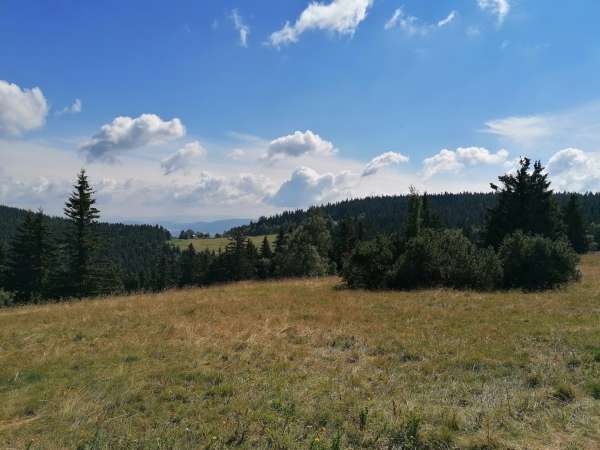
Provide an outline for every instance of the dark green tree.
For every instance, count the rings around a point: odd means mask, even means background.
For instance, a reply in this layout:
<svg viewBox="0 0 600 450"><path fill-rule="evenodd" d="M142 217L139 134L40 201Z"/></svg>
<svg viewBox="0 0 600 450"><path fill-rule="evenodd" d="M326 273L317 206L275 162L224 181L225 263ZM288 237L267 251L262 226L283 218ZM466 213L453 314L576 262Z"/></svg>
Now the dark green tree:
<svg viewBox="0 0 600 450"><path fill-rule="evenodd" d="M586 228L582 214L577 194L572 194L565 208L563 213L566 229L567 237L573 248L577 253L582 254L587 252L589 247L589 242L587 237Z"/></svg>
<svg viewBox="0 0 600 450"><path fill-rule="evenodd" d="M263 239L260 250L260 257L263 258L268 259L272 258L273 255L268 238L266 235Z"/></svg>
<svg viewBox="0 0 600 450"><path fill-rule="evenodd" d="M485 243L497 249L505 237L518 230L526 234L539 235L552 239L560 237L564 231L563 223L561 219L560 210L550 186L548 175L539 161L535 162L532 167L530 159L524 157L520 161L520 167L515 174L510 173L498 177L502 185L490 184L497 196L497 205L488 211Z"/></svg>
<svg viewBox="0 0 600 450"><path fill-rule="evenodd" d="M28 213L18 230L11 247L8 267L8 286L10 290L15 292L16 299L21 302L39 301L47 296L48 282L51 252L51 246L42 211L36 213Z"/></svg>
<svg viewBox="0 0 600 450"><path fill-rule="evenodd" d="M414 186L410 186L410 193L408 201L408 210L405 228L405 238L408 239L418 236L421 230L423 220L422 213L423 206L422 199L418 192Z"/></svg>
<svg viewBox="0 0 600 450"><path fill-rule="evenodd" d="M192 285L196 283L197 263L197 254L195 249L192 243L190 243L187 249L181 252L180 263L180 270L179 285L180 287Z"/></svg>
<svg viewBox="0 0 600 450"><path fill-rule="evenodd" d="M70 294L79 297L95 294L98 285L94 265L98 243L94 227L99 217L99 211L95 206L94 190L89 183L86 173L83 168L79 174L72 193L66 203L64 212L70 223L70 227L66 239L66 245L68 253L68 279L70 283Z"/></svg>

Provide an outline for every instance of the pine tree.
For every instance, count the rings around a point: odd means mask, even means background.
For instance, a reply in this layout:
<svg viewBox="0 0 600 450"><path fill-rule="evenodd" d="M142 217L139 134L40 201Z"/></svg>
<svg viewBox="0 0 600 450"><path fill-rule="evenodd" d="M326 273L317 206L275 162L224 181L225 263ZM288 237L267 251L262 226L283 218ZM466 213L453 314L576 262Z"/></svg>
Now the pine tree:
<svg viewBox="0 0 600 450"><path fill-rule="evenodd" d="M414 186L410 186L410 193L409 197L408 210L405 233L406 240L419 235L421 230L423 220L422 215L422 211L423 207L422 200L418 192Z"/></svg>
<svg viewBox="0 0 600 450"><path fill-rule="evenodd" d="M13 241L10 254L9 267L8 287L16 293L16 300L25 302L36 301L46 297L47 284L49 271L49 262L51 249L42 211L35 214L28 212Z"/></svg>
<svg viewBox="0 0 600 450"><path fill-rule="evenodd" d="M179 286L189 286L195 284L196 278L196 251L192 243L190 243L187 249L181 253L180 262L180 271Z"/></svg>
<svg viewBox="0 0 600 450"><path fill-rule="evenodd" d="M93 189L89 184L85 170L82 169L78 176L74 189L65 206L64 212L71 224L66 243L69 255L68 277L71 284L71 294L80 297L95 293L95 276L93 267L97 242L94 227L99 217L99 210L94 206L96 202Z"/></svg>
<svg viewBox="0 0 600 450"><path fill-rule="evenodd" d="M586 229L583 218L577 195L573 194L570 197L563 214L566 228L567 236L574 250L580 254L587 252L589 245L586 233Z"/></svg>
<svg viewBox="0 0 600 450"><path fill-rule="evenodd" d="M562 235L564 229L558 205L551 190L548 175L539 161L535 162L532 170L530 158L521 158L520 167L515 174L506 174L499 177L502 187L492 184L490 185L498 197L496 206L488 211L485 244L498 248L504 238L518 230L526 234L539 235L552 239L556 239Z"/></svg>
<svg viewBox="0 0 600 450"><path fill-rule="evenodd" d="M268 238L266 237L268 236L264 236L261 246L260 251L260 256L261 258L270 259L273 255Z"/></svg>

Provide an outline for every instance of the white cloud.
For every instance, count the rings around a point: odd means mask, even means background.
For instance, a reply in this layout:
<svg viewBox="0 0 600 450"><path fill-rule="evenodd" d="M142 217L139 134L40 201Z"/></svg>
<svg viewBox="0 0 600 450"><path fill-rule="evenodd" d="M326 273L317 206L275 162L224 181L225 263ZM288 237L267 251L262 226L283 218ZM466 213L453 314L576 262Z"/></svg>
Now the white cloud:
<svg viewBox="0 0 600 450"><path fill-rule="evenodd" d="M560 190L577 191L581 192L588 191L596 191L600 189L600 154L587 152L574 148L566 148L552 155L547 165L547 169L549 173L554 187Z"/></svg>
<svg viewBox="0 0 600 450"><path fill-rule="evenodd" d="M261 175L245 174L230 178L213 175L207 172L201 172L198 182L191 184L174 186L171 195L173 199L181 202L197 204L210 204L216 202L229 204L239 202L260 202L263 198L269 194L271 183L269 179Z"/></svg>
<svg viewBox="0 0 600 450"><path fill-rule="evenodd" d="M228 159L237 160L235 161L242 159L246 154L246 150L239 148L237 148L232 150L227 154Z"/></svg>
<svg viewBox="0 0 600 450"><path fill-rule="evenodd" d="M115 118L110 124L103 125L100 131L89 140L80 146L80 151L86 155L89 162L99 161L114 162L119 154L124 151L155 144L183 137L186 131L178 117L168 121L163 121L159 116L152 114L143 114L136 118L123 116Z"/></svg>
<svg viewBox="0 0 600 450"><path fill-rule="evenodd" d="M468 147L466 148L460 147L455 151L444 149L435 155L424 160L423 165L423 174L426 180L439 173L447 172L454 173L460 172L466 166L472 166L484 164L487 165L498 165L507 164L509 155L508 151L502 149L495 153L490 153L487 149L479 147Z"/></svg>
<svg viewBox="0 0 600 450"><path fill-rule="evenodd" d="M269 43L273 46L277 47L298 41L300 35L306 31L313 29L330 31L343 35L353 35L360 23L366 19L368 10L373 5L373 0L334 0L328 4L316 2L311 2L292 26L289 22L286 22L283 28L271 34L269 38Z"/></svg>
<svg viewBox="0 0 600 450"><path fill-rule="evenodd" d="M243 19L239 13L237 9L233 9L231 13L231 20L233 21L235 29L239 32L240 46L247 47L248 45L248 37L250 33L250 27L244 23Z"/></svg>
<svg viewBox="0 0 600 450"><path fill-rule="evenodd" d="M197 140L184 145L184 147L176 151L175 153L161 161L161 166L165 175L171 174L177 171L187 171L194 159L205 156L207 152Z"/></svg>
<svg viewBox="0 0 600 450"><path fill-rule="evenodd" d="M498 23L501 25L510 12L511 6L508 0L477 0L480 9L491 13L497 16Z"/></svg>
<svg viewBox="0 0 600 450"><path fill-rule="evenodd" d="M80 99L75 99L73 103L71 105L64 108L56 112L56 115L61 116L59 115L70 114L77 114L81 112L82 110L82 103Z"/></svg>
<svg viewBox="0 0 600 450"><path fill-rule="evenodd" d="M267 202L280 207L304 207L328 201L337 199L344 195L344 190L350 187L354 175L348 172L343 172L337 175L330 173L320 174L311 168L305 167L298 167L292 174L290 178L281 185L275 194L265 199Z"/></svg>
<svg viewBox="0 0 600 450"><path fill-rule="evenodd" d="M0 133L4 133L14 135L18 135L25 131L31 130L42 127L45 123L46 118L48 111L48 104L40 88L36 87L29 89L22 89L17 85L6 81L0 80Z"/></svg>
<svg viewBox="0 0 600 450"><path fill-rule="evenodd" d="M521 117L510 117L493 120L486 122L484 132L497 135L514 141L520 143L531 143L541 138L549 137L553 132L550 118L539 116L523 116Z"/></svg>
<svg viewBox="0 0 600 450"><path fill-rule="evenodd" d="M402 8L397 8L391 18L386 23L384 27L387 30L398 27L399 28L409 35L419 35L423 36L428 34L436 29L441 28L446 26L455 20L457 14L456 11L451 11L448 16L440 20L435 24L427 24L421 23L419 19L416 17L406 14Z"/></svg>
<svg viewBox="0 0 600 450"><path fill-rule="evenodd" d="M270 142L268 148L266 158L272 160L287 157L298 157L302 155L308 154L328 156L335 154L336 150L331 142L322 139L319 135L309 130L303 132L297 131L290 135L280 137Z"/></svg>
<svg viewBox="0 0 600 450"><path fill-rule="evenodd" d="M391 165L397 165L403 163L409 162L409 157L397 152L386 152L372 159L365 167L362 173L362 177L370 176L376 174L379 170Z"/></svg>

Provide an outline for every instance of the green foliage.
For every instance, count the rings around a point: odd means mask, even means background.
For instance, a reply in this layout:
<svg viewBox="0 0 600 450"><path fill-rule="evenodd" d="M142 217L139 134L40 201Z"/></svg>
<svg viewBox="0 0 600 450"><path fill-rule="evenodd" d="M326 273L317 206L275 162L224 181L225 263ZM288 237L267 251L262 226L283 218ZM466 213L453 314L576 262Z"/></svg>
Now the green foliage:
<svg viewBox="0 0 600 450"><path fill-rule="evenodd" d="M416 416L411 416L399 429L393 430L390 434L388 448L390 450L426 450L428 447L426 443L422 440L419 432L420 422Z"/></svg>
<svg viewBox="0 0 600 450"><path fill-rule="evenodd" d="M492 289L498 286L502 276L502 270L499 262L493 251L489 249L479 249L472 243L458 230L449 230L437 231L429 229L424 231L417 237L410 239L406 244L405 249L394 265L392 283L394 287L405 289L438 286L458 288Z"/></svg>
<svg viewBox="0 0 600 450"><path fill-rule="evenodd" d="M566 240L553 240L539 236L528 236L519 231L504 240L498 252L504 269L504 287L509 288L522 288L530 290L536 290L552 288L577 279L579 275L577 268L579 258Z"/></svg>
<svg viewBox="0 0 600 450"><path fill-rule="evenodd" d="M536 160L532 169L530 158L521 158L520 167L515 174L505 174L499 177L502 187L492 184L490 185L498 197L497 205L489 211L487 223L486 244L498 248L506 236L518 230L528 234L536 234L553 239L560 237L563 232L563 225L558 204L550 187L548 176L540 162Z"/></svg>
<svg viewBox="0 0 600 450"><path fill-rule="evenodd" d="M569 197L567 205L564 209L563 213L566 229L566 233L569 241L577 253L582 254L588 251L589 243L578 197L574 194Z"/></svg>
<svg viewBox="0 0 600 450"><path fill-rule="evenodd" d="M0 307L5 307L10 306L14 304L14 298L13 294L3 289L0 289Z"/></svg>
<svg viewBox="0 0 600 450"><path fill-rule="evenodd" d="M408 202L408 211L405 229L405 235L406 239L414 238L420 234L423 220L422 215L423 204L422 199L418 192L414 186L410 186L410 192Z"/></svg>
<svg viewBox="0 0 600 450"><path fill-rule="evenodd" d="M389 279L389 272L394 261L394 257L390 240L382 236L378 236L375 240L359 242L347 260L342 273L344 279L350 288L372 289L383 289L388 287Z"/></svg>
<svg viewBox="0 0 600 450"><path fill-rule="evenodd" d="M95 206L94 192L88 181L86 171L82 169L74 186L74 190L65 205L64 212L71 225L71 229L66 236L66 246L68 253L68 270L67 277L70 283L70 294L79 297L96 293L97 289L96 277L94 273L94 264L95 252L98 246L97 235L93 228L99 217L99 211Z"/></svg>

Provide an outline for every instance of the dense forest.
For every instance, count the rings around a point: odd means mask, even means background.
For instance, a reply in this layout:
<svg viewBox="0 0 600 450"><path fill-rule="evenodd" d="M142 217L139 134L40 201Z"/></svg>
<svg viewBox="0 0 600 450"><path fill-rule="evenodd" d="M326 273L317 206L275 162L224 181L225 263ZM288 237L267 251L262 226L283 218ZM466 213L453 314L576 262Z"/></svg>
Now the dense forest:
<svg viewBox="0 0 600 450"><path fill-rule="evenodd" d="M72 194L65 203L65 218L50 218L43 214L2 207L0 251L0 305L109 294L142 290L157 291L176 287L199 286L241 280L341 275L348 287L372 289L407 289L436 286L477 289L519 288L526 289L552 288L577 278L578 255L597 245L600 227L588 220L595 218L600 195L554 194L542 165L524 158L517 173L499 176L499 185L492 184L492 194L421 194L412 188L408 196L353 200L302 211L289 212L229 231L229 243L223 251L196 251L192 245L182 251L169 244L170 233L158 226L99 223L100 213L95 206L94 191L83 170L79 175ZM258 248L247 236L257 232L277 234L273 249L266 236Z"/></svg>
<svg viewBox="0 0 600 450"><path fill-rule="evenodd" d="M400 195L398 196L378 196L347 200L335 203L330 203L305 210L286 211L280 214L268 217L262 217L248 225L234 228L229 232L253 236L277 233L280 228L289 229L299 225L315 212L336 221L359 218L363 225L365 234L370 237L383 233L391 233L397 230L398 222L403 223L407 217L410 195ZM468 235L479 232L483 228L488 210L497 204L497 196L494 192L486 193L465 193L454 193L426 194L430 209L446 227L461 229ZM588 223L600 223L600 193L588 193L584 194L576 194L584 220ZM555 193L555 199L562 208L566 206L572 193Z"/></svg>

